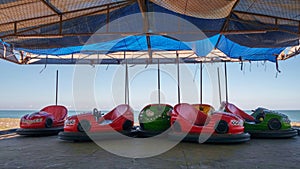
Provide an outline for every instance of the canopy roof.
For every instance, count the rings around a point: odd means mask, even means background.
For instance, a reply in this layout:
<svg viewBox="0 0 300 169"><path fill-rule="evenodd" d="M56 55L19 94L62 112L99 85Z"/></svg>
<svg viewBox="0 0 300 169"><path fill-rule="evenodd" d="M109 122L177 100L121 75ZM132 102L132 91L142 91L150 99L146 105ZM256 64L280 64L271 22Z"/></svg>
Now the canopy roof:
<svg viewBox="0 0 300 169"><path fill-rule="evenodd" d="M167 58L164 63L175 63L177 58L181 58L183 62L193 63L201 61L239 61L248 60L252 61L265 60L273 62L286 59L299 53L300 21L300 0L184 0L180 1L168 0L44 0L1 0L0 5L0 58L21 64L74 64L78 62L93 64L118 64L127 58L131 58L132 63L154 63L155 58ZM283 53L286 48L293 48L289 52Z"/></svg>

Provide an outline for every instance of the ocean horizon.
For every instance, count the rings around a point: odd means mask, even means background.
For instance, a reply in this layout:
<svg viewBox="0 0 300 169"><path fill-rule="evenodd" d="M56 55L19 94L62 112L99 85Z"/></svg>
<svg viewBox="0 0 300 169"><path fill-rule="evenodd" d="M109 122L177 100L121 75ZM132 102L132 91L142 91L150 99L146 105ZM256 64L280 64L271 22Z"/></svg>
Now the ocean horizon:
<svg viewBox="0 0 300 169"><path fill-rule="evenodd" d="M0 110L0 118L20 118L25 115L28 114L39 111L37 110ZM300 110L274 110L287 115L289 115L288 116L292 122L300 122ZM73 110L69 110L68 112L68 116L70 116L83 113L86 112L91 112L91 110L77 110L79 111ZM140 112L141 111L134 111L135 121L138 121L138 116ZM251 110L243 110L247 113L250 114L252 113ZM105 113L110 112L107 110L101 110L101 112Z"/></svg>

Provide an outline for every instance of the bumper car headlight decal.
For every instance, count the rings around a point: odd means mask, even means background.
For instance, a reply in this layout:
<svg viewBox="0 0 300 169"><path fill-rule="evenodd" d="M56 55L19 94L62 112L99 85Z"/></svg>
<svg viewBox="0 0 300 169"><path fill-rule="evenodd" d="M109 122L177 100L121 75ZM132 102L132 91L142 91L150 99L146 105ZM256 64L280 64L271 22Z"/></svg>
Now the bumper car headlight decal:
<svg viewBox="0 0 300 169"><path fill-rule="evenodd" d="M75 119L70 119L72 120L66 120L65 122L65 126L71 126L75 124Z"/></svg>
<svg viewBox="0 0 300 169"><path fill-rule="evenodd" d="M37 123L42 122L44 120L41 118L37 118L39 119L35 119L34 122Z"/></svg>
<svg viewBox="0 0 300 169"><path fill-rule="evenodd" d="M234 126L243 126L243 121L233 120L231 120L231 124Z"/></svg>

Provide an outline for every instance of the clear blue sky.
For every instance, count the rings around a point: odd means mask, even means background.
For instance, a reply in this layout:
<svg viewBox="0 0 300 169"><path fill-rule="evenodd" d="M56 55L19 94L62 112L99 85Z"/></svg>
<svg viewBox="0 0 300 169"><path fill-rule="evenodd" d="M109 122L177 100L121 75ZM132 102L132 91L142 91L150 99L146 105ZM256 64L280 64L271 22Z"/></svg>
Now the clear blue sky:
<svg viewBox="0 0 300 169"><path fill-rule="evenodd" d="M47 105L55 103L55 82L56 70L59 70L59 104L65 105L70 109L79 109L89 110L96 106L101 109L111 109L117 104L124 103L124 66L108 66L106 65L93 67L89 65L77 67L68 65L47 65L46 69L40 73L45 65L17 65L0 59L0 76L1 80L0 87L1 92L0 103L0 109L30 109L37 110ZM240 63L228 63L228 79L229 101L236 104L243 109L253 109L259 106L266 107L272 109L300 109L300 56L279 63L279 67L282 72L276 77L276 72L275 63L267 62L265 65L261 62L244 63L243 71L240 71ZM129 67L130 91L130 105L137 110L150 103L157 102L157 65L149 66L146 69L145 65L139 66ZM181 66L181 88L182 102L196 103L199 102L199 74L198 65ZM161 90L162 92L161 101L173 105L177 103L176 69L176 65L161 65L162 70L161 75ZM216 96L214 93L218 91L217 85L211 84L218 82L211 79L217 77L207 72L211 71L204 67L203 80L204 82L203 87L204 91L203 95L205 103L212 103ZM86 76L74 73L83 68L87 69L87 73L90 71L96 71L95 76L92 77L92 81L88 80ZM95 89L78 88L79 84L85 85L89 83L95 84ZM91 91L95 97L91 95L85 95L87 90ZM96 105L90 102L89 100L95 100ZM184 68L186 68L188 73L184 72Z"/></svg>

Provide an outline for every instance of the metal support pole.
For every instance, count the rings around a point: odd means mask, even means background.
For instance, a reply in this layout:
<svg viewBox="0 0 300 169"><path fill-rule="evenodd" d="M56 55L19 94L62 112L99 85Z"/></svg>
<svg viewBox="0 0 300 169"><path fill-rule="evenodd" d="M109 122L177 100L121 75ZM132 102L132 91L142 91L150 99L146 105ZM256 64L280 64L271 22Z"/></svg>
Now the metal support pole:
<svg viewBox="0 0 300 169"><path fill-rule="evenodd" d="M14 34L17 34L17 22L14 22Z"/></svg>
<svg viewBox="0 0 300 169"><path fill-rule="evenodd" d="M162 103L161 102L160 92L161 88L160 79L160 63L158 58L158 104Z"/></svg>
<svg viewBox="0 0 300 169"><path fill-rule="evenodd" d="M200 103L202 106L203 100L203 79L202 64L204 63L200 62Z"/></svg>
<svg viewBox="0 0 300 169"><path fill-rule="evenodd" d="M125 98L127 101L128 106L129 104L129 86L128 71L128 64L126 59L126 83L125 81L126 85L126 88L125 93L126 91Z"/></svg>
<svg viewBox="0 0 300 169"><path fill-rule="evenodd" d="M60 15L59 29L59 35L62 35L63 31L63 15Z"/></svg>
<svg viewBox="0 0 300 169"><path fill-rule="evenodd" d="M124 90L124 101L126 105L127 103L127 87L128 89L127 84L128 86L127 81L127 77L128 79L127 72L128 74L127 69L127 65L126 54L124 50L124 54L125 68L125 83L124 87L125 85Z"/></svg>
<svg viewBox="0 0 300 169"><path fill-rule="evenodd" d="M181 100L180 97L181 99L180 92L180 71L179 67L180 69L179 64L179 55L177 51L176 50L176 55L177 69L177 81L178 85L177 83L178 89L177 87L178 91L178 103L182 102L179 100Z"/></svg>
<svg viewBox="0 0 300 169"><path fill-rule="evenodd" d="M219 67L217 68L218 80L219 94L219 99L221 105L222 100L221 93L221 89L220 78Z"/></svg>
<svg viewBox="0 0 300 169"><path fill-rule="evenodd" d="M55 102L57 106L58 100L58 69L56 72L56 101Z"/></svg>
<svg viewBox="0 0 300 169"><path fill-rule="evenodd" d="M225 82L226 96L226 104L228 101L228 87L227 74L227 63L225 60L224 64L225 74Z"/></svg>

